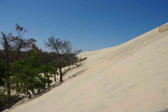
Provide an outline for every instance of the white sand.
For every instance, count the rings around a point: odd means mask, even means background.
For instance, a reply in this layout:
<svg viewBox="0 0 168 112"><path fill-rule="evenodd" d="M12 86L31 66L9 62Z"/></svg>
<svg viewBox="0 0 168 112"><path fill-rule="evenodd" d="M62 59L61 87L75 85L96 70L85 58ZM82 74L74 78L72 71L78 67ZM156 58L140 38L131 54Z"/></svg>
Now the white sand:
<svg viewBox="0 0 168 112"><path fill-rule="evenodd" d="M88 57L81 67L73 70L69 73L67 77L71 76L75 74L77 76L68 80L60 86L53 89L49 92L45 94L38 98L24 104L17 106L10 111L13 112L159 112L163 110L168 108L168 30L165 30L159 33L159 28L158 28L146 33L130 41L119 46L95 51L83 53L79 55L83 57Z"/></svg>

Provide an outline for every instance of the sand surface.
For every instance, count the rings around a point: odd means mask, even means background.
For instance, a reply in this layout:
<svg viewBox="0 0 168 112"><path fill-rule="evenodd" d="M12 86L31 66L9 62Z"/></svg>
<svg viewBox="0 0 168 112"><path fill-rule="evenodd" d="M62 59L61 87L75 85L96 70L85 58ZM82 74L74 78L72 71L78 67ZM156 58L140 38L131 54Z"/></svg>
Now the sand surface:
<svg viewBox="0 0 168 112"><path fill-rule="evenodd" d="M61 85L53 89L47 93L35 99L24 104L19 105L11 109L10 112L161 112L168 109L168 30L166 30L164 25L164 31L160 32L158 28L154 29L136 38L121 45L115 47L107 48L95 51L81 53L79 56L89 58L85 61L84 61L82 66L74 69L68 73L65 78L72 77Z"/></svg>

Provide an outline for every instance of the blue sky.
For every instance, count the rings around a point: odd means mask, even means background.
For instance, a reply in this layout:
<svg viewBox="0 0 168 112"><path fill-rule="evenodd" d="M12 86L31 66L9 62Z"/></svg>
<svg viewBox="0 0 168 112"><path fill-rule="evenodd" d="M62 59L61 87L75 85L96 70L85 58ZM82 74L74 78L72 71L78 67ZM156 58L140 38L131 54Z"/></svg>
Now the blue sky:
<svg viewBox="0 0 168 112"><path fill-rule="evenodd" d="M44 42L49 36L54 36L64 40L69 40L73 43L73 48L76 49L81 48L83 51L94 50L118 45L133 38L150 30L168 21L168 0L0 0L0 31L9 32L14 32L14 28L16 23L21 25L25 27L28 31L25 36L26 38L31 37L35 38L38 42L38 46L44 50L47 50L46 45L45 47Z"/></svg>

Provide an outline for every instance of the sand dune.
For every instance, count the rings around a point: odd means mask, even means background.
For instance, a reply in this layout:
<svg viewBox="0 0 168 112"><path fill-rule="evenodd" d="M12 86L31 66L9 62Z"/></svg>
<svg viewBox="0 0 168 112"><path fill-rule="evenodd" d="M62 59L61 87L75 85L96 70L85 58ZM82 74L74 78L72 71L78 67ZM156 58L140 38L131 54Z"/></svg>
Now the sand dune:
<svg viewBox="0 0 168 112"><path fill-rule="evenodd" d="M163 26L157 28L121 45L115 47L102 49L95 51L81 53L79 56L88 58L83 64L80 68L76 68L68 73L67 77L73 76L74 74L79 76L70 79L58 87L54 88L54 89L38 98L24 104L22 104L11 109L11 112L160 112L166 110L168 107L168 29L168 23Z"/></svg>

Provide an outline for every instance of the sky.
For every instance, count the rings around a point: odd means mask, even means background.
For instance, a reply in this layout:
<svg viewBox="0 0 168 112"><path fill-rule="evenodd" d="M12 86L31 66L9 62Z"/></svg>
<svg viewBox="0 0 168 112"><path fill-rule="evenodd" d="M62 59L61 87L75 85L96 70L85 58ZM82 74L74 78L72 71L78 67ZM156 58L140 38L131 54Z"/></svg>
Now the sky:
<svg viewBox="0 0 168 112"><path fill-rule="evenodd" d="M73 46L74 50L81 49L85 51L95 50L115 46L121 44L138 36L142 34L167 22L168 22L168 0L0 0L0 31L6 32L11 32L15 33L15 24L19 24L28 30L26 34L25 33L25 38L34 38L38 41L37 45L44 50L48 50L44 43L49 37L54 36L63 40L70 40Z"/></svg>

